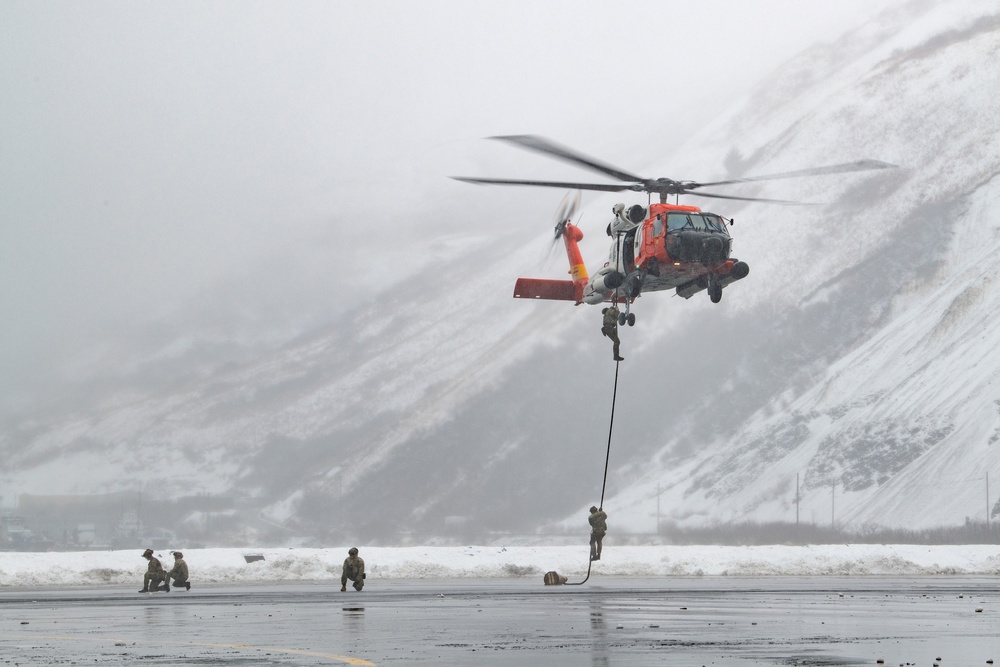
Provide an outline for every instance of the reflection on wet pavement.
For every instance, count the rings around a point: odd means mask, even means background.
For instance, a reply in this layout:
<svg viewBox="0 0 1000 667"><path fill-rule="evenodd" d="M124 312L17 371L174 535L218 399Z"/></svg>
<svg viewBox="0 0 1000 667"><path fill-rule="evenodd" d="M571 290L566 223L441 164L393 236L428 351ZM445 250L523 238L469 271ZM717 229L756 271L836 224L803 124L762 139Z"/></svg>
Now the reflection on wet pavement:
<svg viewBox="0 0 1000 667"><path fill-rule="evenodd" d="M0 654L11 664L275 665L370 664L499 665L539 664L607 667L611 665L849 665L902 664L983 665L1000 657L1000 592L994 579L951 577L912 579L820 578L718 578L678 579L603 579L579 588L545 587L531 579L379 582L350 597L327 585L223 587L178 597L137 595L121 588L59 590L11 589L0 592Z"/></svg>

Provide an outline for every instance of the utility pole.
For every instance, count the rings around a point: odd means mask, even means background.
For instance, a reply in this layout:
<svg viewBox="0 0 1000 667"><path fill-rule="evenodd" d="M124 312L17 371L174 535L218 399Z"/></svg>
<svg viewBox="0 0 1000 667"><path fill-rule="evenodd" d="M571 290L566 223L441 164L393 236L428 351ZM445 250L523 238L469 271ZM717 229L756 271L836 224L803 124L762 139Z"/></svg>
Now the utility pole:
<svg viewBox="0 0 1000 667"><path fill-rule="evenodd" d="M835 529L835 483L831 481L831 527Z"/></svg>
<svg viewBox="0 0 1000 667"><path fill-rule="evenodd" d="M656 516L656 532L659 537L660 531L660 484L658 480L657 489Z"/></svg>
<svg viewBox="0 0 1000 667"><path fill-rule="evenodd" d="M799 478L801 474L797 473L796 478L796 495L795 499L796 503L796 526L798 529L799 523L800 506L799 504L800 500L799 483Z"/></svg>

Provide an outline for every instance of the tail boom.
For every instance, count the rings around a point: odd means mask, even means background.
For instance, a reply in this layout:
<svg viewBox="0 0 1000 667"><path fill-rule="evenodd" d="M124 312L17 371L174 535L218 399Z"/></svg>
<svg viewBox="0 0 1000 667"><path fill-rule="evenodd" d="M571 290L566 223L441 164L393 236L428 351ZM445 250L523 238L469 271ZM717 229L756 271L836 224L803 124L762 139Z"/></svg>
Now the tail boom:
<svg viewBox="0 0 1000 667"><path fill-rule="evenodd" d="M516 282L513 294L514 298L577 301L575 285L574 281L525 278L519 278Z"/></svg>
<svg viewBox="0 0 1000 667"><path fill-rule="evenodd" d="M588 282L589 276L577 243L584 237L582 231L574 225L567 223L563 232L563 237L569 263L572 280L559 280L524 278L516 280L513 298L559 300L573 301L578 305L583 302L584 289Z"/></svg>

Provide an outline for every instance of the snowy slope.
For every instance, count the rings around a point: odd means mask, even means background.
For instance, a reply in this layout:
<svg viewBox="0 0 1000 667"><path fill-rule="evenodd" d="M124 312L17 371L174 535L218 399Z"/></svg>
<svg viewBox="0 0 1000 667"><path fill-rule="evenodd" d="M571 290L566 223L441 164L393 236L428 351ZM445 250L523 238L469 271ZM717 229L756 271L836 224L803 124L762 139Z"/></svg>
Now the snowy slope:
<svg viewBox="0 0 1000 667"><path fill-rule="evenodd" d="M1000 401L991 364L1000 333L992 322L998 294L990 260L997 250L1000 113L992 94L1000 88L1000 17L991 3L910 3L835 43L813 48L778 72L747 100L712 109L721 115L668 161L647 167L622 163L643 173L706 180L727 175L720 166L736 148L746 174L767 174L869 157L899 164L898 170L753 184L730 192L822 203L808 208L690 200L736 219L734 253L752 266L749 278L728 288L722 304L645 294L636 305L640 323L622 333L625 343L607 499L615 527L647 532L654 525L657 489L665 520L702 524L744 519L795 520L795 475L801 476L803 519L827 521L835 509L837 522L913 525L954 524L985 512L985 472L1000 473L993 447L1000 436ZM236 341L178 325L139 355L111 346L104 354L128 359L116 376L86 375L101 359L80 366L76 400L22 417L0 431L4 493L92 493L139 488L155 498L207 492L243 496L256 515L304 535L419 539L459 524L475 531L530 530L559 521L571 526L600 495L614 367L594 308L512 301L512 281L518 275L561 275L564 267L537 267L544 229L522 234L433 239L426 268L371 296L371 307L294 337ZM608 245L601 231L615 197L591 197L584 216L584 256L600 258ZM138 383L153 371L162 383Z"/></svg>
<svg viewBox="0 0 1000 667"><path fill-rule="evenodd" d="M918 17L890 39L876 26L853 38L872 47L858 59L869 68L842 67L823 82L824 93L800 98L785 106L799 119L772 140L785 155L801 155L814 164L819 154L839 155L838 146L863 146L865 153L901 164L899 173L877 185L863 184L847 191L849 197L869 197L867 189L878 187L878 197L862 208L847 202L826 209L826 222L807 218L806 224L823 227L811 242L824 244L822 253L813 252L808 263L776 261L810 253L803 243L768 248L770 265L759 281L782 280L786 286L779 295L801 311L825 309L842 322L861 317L871 322L827 368L811 368L807 380L755 413L747 422L673 469L658 469L615 499L629 518L650 517L657 485L671 489L660 498L676 520L794 519L796 474L801 484L800 515L806 520L888 524L916 527L960 523L967 517L986 521L986 474L1000 472L994 446L1000 437L1000 387L994 386L1000 330L995 319L1000 300L992 259L1000 249L1000 152L995 141L1000 118L992 93L1000 83L1000 71L994 64L1000 50L1000 18L950 15L942 5ZM767 155L774 149L767 144L752 147L755 154ZM784 211L768 218L795 224ZM810 197L837 195L829 190L809 192ZM881 290L881 302L864 298ZM658 455L664 459L672 449L669 444ZM851 132L844 132L844 119L850 119Z"/></svg>

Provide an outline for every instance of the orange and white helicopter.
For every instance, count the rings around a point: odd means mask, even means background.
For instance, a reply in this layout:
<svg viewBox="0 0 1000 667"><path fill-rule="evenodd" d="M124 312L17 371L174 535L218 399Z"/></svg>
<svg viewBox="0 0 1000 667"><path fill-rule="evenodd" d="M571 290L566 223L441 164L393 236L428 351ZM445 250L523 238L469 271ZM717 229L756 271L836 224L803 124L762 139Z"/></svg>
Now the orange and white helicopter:
<svg viewBox="0 0 1000 667"><path fill-rule="evenodd" d="M748 276L749 264L730 256L732 240L727 227L734 221L696 207L676 204L680 194L692 194L703 197L782 204L797 204L801 202L727 195L699 191L703 187L768 180L892 168L896 166L870 159L790 172L704 183L663 178L647 179L606 164L541 137L530 135L490 137L594 170L623 182L606 184L464 177L452 177L457 180L478 184L523 185L617 192L624 191L644 192L650 194L647 206L618 204L613 207L614 217L605 231L613 240L607 261L590 277L577 244L584 235L571 221L579 205L579 193L567 195L557 215L555 239L563 238L569 260L571 280L518 278L514 291L514 298L563 300L591 304L624 302L626 310L619 317L620 324L633 325L636 319L629 306L643 292L675 289L678 296L688 298L705 289L713 302L719 303L725 286ZM659 203L651 203L653 193L659 195ZM675 195L675 204L666 203L670 195Z"/></svg>

